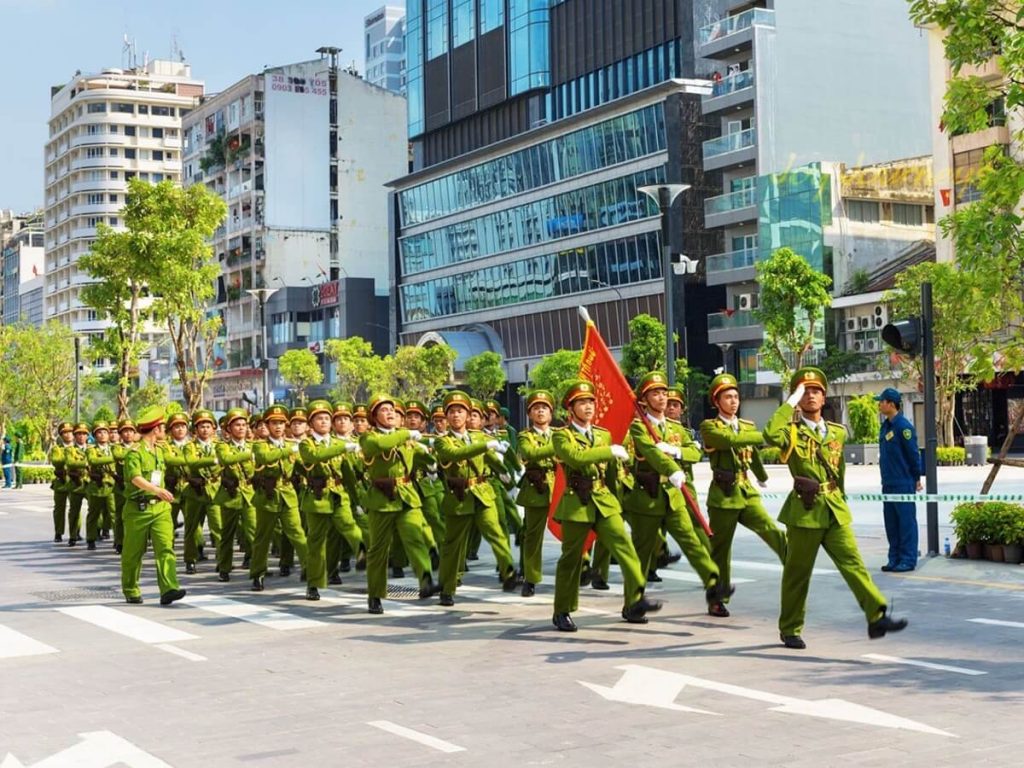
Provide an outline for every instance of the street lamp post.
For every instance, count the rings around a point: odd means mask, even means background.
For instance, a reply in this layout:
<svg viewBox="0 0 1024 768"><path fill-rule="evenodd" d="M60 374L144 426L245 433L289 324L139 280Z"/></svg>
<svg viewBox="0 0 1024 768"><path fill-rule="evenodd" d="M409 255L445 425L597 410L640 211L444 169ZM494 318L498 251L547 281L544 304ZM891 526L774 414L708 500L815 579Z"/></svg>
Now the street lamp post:
<svg viewBox="0 0 1024 768"><path fill-rule="evenodd" d="M665 300L664 298L666 337L666 373L670 385L675 385L674 322L674 304L672 280L673 276L670 236L670 211L673 203L680 193L691 187L686 184L661 184L640 186L636 189L647 195L659 206L661 218L662 266ZM686 352L685 345L685 321L684 324L684 356ZM685 294L681 297L685 311Z"/></svg>
<svg viewBox="0 0 1024 768"><path fill-rule="evenodd" d="M274 288L259 288L255 289L246 289L247 293L257 299L259 304L261 331L261 358L262 380L262 406L264 410L269 404L268 396L269 388L269 361L267 355L268 350L267 329L265 318L265 309L268 299L280 289Z"/></svg>
<svg viewBox="0 0 1024 768"><path fill-rule="evenodd" d="M74 411L75 415L74 419L76 426L80 421L81 381L81 336L75 335L73 339L74 345L75 371L75 402Z"/></svg>

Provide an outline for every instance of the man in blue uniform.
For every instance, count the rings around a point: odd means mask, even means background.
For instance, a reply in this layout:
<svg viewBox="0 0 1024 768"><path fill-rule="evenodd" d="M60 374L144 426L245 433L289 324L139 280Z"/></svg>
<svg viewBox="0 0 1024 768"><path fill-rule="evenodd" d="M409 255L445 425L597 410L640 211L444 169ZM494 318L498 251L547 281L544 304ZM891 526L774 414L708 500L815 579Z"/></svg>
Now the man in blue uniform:
<svg viewBox="0 0 1024 768"><path fill-rule="evenodd" d="M922 490L920 453L914 427L901 411L901 395L895 388L885 388L875 399L883 417L879 437L879 462L883 493L911 493ZM889 572L907 572L915 570L918 554L918 531L915 502L887 502L883 503L884 524L889 545L887 564L881 570Z"/></svg>

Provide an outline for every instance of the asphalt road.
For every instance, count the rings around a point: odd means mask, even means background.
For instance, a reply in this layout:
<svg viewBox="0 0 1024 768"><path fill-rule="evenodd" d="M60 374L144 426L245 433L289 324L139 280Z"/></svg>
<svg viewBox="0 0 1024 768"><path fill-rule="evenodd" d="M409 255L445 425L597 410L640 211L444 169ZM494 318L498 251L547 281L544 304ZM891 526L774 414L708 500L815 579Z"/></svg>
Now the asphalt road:
<svg viewBox="0 0 1024 768"><path fill-rule="evenodd" d="M550 625L556 541L546 545L545 582L532 600L501 593L486 546L451 610L414 599L413 580L399 581L382 617L365 614L364 575L352 573L318 603L306 603L298 577L268 579L266 593L252 594L242 572L230 584L219 584L209 562L196 577L179 576L190 593L184 604L160 608L149 561L143 571L144 606L126 606L120 596L118 560L106 542L95 553L53 544L47 488L0 491L0 766L225 766L418 766L615 765L641 761L649 765L761 766L1019 764L1024 749L1024 567L925 558L916 573L894 576L878 573L886 548L879 504L855 504L856 529L865 559L909 630L871 642L855 600L823 554L811 587L805 652L781 648L776 630L780 566L759 540L741 531L735 546L733 618L712 620L703 610L701 587L685 562L661 572L666 581L650 588L667 606L646 626L625 625L619 618L621 591L583 591L576 635L557 634ZM977 491L986 469L942 470L940 491ZM876 491L877 467L849 469L848 491ZM1024 493L1024 471L1004 471L993 492ZM768 490L786 490L786 477L774 469ZM706 465L698 473L698 487L706 487ZM939 507L945 521L952 504Z"/></svg>

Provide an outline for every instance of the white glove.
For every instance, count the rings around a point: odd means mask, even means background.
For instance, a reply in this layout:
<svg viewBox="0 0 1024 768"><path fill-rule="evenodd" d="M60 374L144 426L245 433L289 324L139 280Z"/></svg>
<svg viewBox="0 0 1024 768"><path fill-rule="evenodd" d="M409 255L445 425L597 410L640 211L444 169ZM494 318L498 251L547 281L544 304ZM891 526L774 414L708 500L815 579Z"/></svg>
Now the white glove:
<svg viewBox="0 0 1024 768"><path fill-rule="evenodd" d="M438 480L438 475L436 471L428 471L425 476L432 482Z"/></svg>
<svg viewBox="0 0 1024 768"><path fill-rule="evenodd" d="M758 481L758 484L760 488L764 489L768 487L768 485L767 481Z"/></svg>
<svg viewBox="0 0 1024 768"><path fill-rule="evenodd" d="M786 403L792 407L796 407L802 398L805 392L805 385L801 382L792 393L787 400Z"/></svg>
<svg viewBox="0 0 1024 768"><path fill-rule="evenodd" d="M610 448L614 458L622 462L628 461L629 457L628 451L622 445L611 445Z"/></svg>
<svg viewBox="0 0 1024 768"><path fill-rule="evenodd" d="M361 450L360 443L353 441L347 443L345 448L346 452L351 453L357 452Z"/></svg>
<svg viewBox="0 0 1024 768"><path fill-rule="evenodd" d="M414 445L416 449L429 454L430 448L422 442L416 441Z"/></svg>
<svg viewBox="0 0 1024 768"><path fill-rule="evenodd" d="M499 478L503 484L509 484L511 481L511 476L506 473L499 474Z"/></svg>
<svg viewBox="0 0 1024 768"><path fill-rule="evenodd" d="M669 481L675 488L680 489L682 488L685 482L685 474L682 470L678 470L669 476Z"/></svg>
<svg viewBox="0 0 1024 768"><path fill-rule="evenodd" d="M514 486L514 487L506 492L514 502L517 498L518 494L520 490L518 486Z"/></svg>
<svg viewBox="0 0 1024 768"><path fill-rule="evenodd" d="M656 446L661 452L676 459L681 459L681 448L677 446L674 446L666 442L659 442Z"/></svg>
<svg viewBox="0 0 1024 768"><path fill-rule="evenodd" d="M299 445L297 442L293 442L295 443L292 443L292 453L298 453L299 449Z"/></svg>
<svg viewBox="0 0 1024 768"><path fill-rule="evenodd" d="M360 506L356 504L355 510L356 514L361 514L359 515L365 514L365 510Z"/></svg>
<svg viewBox="0 0 1024 768"><path fill-rule="evenodd" d="M409 431L409 439L414 441L418 441L422 438L422 434L419 430L411 429L407 431Z"/></svg>
<svg viewBox="0 0 1024 768"><path fill-rule="evenodd" d="M503 453L500 441L491 439L486 444L488 449L495 452Z"/></svg>
<svg viewBox="0 0 1024 768"><path fill-rule="evenodd" d="M435 443L435 438L433 437L428 437L426 440L427 445L431 448L433 448Z"/></svg>
<svg viewBox="0 0 1024 768"><path fill-rule="evenodd" d="M508 453L506 452L510 449L511 445L508 441L500 441L501 443L502 448L501 449L503 453Z"/></svg>

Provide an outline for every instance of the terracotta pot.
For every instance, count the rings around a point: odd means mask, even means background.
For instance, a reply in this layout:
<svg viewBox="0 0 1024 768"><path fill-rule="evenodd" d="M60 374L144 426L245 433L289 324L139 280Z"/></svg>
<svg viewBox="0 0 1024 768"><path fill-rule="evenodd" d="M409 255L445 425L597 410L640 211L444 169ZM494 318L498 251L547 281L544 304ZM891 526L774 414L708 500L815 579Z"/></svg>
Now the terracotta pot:
<svg viewBox="0 0 1024 768"><path fill-rule="evenodd" d="M995 562L1003 562L1004 558L1003 545L987 543L984 546L984 551L985 559Z"/></svg>
<svg viewBox="0 0 1024 768"><path fill-rule="evenodd" d="M966 553L968 559L981 559L983 554L983 545L979 542L970 542L966 544Z"/></svg>
<svg viewBox="0 0 1024 768"><path fill-rule="evenodd" d="M1024 547L1020 544L1007 544L1003 546L1004 561L1011 564L1020 564L1024 558Z"/></svg>

